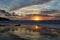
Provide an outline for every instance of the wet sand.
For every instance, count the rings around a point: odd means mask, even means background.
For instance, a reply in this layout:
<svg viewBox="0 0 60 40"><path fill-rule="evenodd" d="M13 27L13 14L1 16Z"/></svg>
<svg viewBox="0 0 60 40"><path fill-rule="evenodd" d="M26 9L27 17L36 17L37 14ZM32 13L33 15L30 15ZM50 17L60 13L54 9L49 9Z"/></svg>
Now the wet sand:
<svg viewBox="0 0 60 40"><path fill-rule="evenodd" d="M29 40L27 39L18 37L18 36L13 34L7 33L0 33L0 40Z"/></svg>

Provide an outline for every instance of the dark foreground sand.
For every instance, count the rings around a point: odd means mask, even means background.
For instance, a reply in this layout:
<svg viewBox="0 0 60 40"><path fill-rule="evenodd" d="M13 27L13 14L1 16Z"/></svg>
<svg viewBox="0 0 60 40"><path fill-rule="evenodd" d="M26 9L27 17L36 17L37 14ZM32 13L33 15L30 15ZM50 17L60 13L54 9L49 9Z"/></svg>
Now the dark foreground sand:
<svg viewBox="0 0 60 40"><path fill-rule="evenodd" d="M8 33L0 33L0 40L29 40L27 39L21 38L15 35Z"/></svg>

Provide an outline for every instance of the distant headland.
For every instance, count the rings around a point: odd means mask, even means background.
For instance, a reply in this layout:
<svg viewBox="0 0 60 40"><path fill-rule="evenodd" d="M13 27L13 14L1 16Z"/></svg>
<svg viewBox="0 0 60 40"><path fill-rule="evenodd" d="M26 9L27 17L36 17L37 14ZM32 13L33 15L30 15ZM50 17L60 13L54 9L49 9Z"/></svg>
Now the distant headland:
<svg viewBox="0 0 60 40"><path fill-rule="evenodd" d="M10 19L2 17L0 17L0 21L9 21Z"/></svg>

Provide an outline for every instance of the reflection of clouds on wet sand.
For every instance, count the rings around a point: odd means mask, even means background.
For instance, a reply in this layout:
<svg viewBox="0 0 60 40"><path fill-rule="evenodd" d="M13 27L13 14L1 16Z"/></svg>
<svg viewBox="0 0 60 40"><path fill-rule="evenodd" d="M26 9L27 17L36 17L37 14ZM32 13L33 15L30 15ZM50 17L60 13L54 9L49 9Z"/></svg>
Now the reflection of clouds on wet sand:
<svg viewBox="0 0 60 40"><path fill-rule="evenodd" d="M8 33L0 33L0 40L25 40L23 39L25 38L21 39L19 37L12 35ZM59 40L60 38L60 37L56 37L46 36L35 36L38 38L33 39L34 37L33 35L31 40ZM27 34L26 36L28 36Z"/></svg>
<svg viewBox="0 0 60 40"><path fill-rule="evenodd" d="M59 40L60 39L60 35L59 37L55 36L57 37L49 36L44 35L46 36L42 35L40 35L40 33L36 31L35 33L33 30L29 31L28 28L26 31L26 27L27 28L35 27L37 25L20 25L22 26L13 26L12 25L11 29L13 29L12 27L14 27L14 29L15 30L10 30L9 32L1 33L0 34L0 40L20 40L20 38L23 38L34 40ZM41 25L40 27L42 27ZM9 27L10 27L10 26L9 25ZM13 34L13 35L12 36L12 34ZM16 37L16 35L17 35L17 36ZM21 39L21 40L22 40L23 39Z"/></svg>
<svg viewBox="0 0 60 40"><path fill-rule="evenodd" d="M7 33L0 33L0 40L26 40L26 39L18 37L18 36Z"/></svg>

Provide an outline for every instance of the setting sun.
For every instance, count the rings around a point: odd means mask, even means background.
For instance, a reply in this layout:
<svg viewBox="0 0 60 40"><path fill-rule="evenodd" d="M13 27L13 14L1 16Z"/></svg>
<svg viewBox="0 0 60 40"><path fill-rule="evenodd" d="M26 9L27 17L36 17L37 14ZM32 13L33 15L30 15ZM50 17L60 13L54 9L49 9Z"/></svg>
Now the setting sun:
<svg viewBox="0 0 60 40"><path fill-rule="evenodd" d="M34 20L39 21L37 20L42 20L38 17L35 17Z"/></svg>
<svg viewBox="0 0 60 40"><path fill-rule="evenodd" d="M33 20L37 21L42 20L44 20L44 18L40 16L33 16L32 19Z"/></svg>

